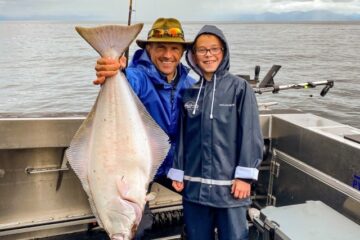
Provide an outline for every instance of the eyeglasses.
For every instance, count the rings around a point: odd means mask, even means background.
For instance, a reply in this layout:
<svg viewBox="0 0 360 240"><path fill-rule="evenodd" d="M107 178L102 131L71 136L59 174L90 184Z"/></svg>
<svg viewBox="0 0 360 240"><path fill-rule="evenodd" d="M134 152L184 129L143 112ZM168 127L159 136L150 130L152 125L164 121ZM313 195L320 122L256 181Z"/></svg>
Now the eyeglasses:
<svg viewBox="0 0 360 240"><path fill-rule="evenodd" d="M177 28L170 28L168 29L153 29L149 31L148 35L148 39L152 37L160 38L165 37L179 37L183 39L184 39L184 34L182 30L183 29Z"/></svg>
<svg viewBox="0 0 360 240"><path fill-rule="evenodd" d="M206 48L199 48L195 49L195 53L198 55L203 56L207 54L207 52L210 52L211 55L216 55L220 53L220 52L224 50L224 48L220 47L213 47L208 49Z"/></svg>

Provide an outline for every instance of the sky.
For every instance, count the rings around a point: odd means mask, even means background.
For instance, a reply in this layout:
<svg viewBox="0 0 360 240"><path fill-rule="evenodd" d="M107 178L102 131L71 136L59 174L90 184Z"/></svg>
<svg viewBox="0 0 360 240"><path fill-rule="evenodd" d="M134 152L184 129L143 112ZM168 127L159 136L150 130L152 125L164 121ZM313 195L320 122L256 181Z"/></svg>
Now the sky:
<svg viewBox="0 0 360 240"><path fill-rule="evenodd" d="M175 17L185 21L197 21L226 20L242 14L260 14L265 12L276 13L284 13L294 11L304 11L323 10L345 15L356 14L360 15L360 0L133 0L133 5L134 11L132 17L134 21L141 22L152 21L158 17ZM126 22L128 17L128 8L130 0L0 0L0 18L27 19L48 19L71 20L75 19L90 20L113 20Z"/></svg>

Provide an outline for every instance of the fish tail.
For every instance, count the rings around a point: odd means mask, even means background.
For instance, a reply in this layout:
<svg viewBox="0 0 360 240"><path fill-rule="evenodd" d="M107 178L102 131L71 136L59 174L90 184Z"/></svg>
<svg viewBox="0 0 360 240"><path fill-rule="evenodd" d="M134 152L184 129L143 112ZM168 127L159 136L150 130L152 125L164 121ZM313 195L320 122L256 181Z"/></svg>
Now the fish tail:
<svg viewBox="0 0 360 240"><path fill-rule="evenodd" d="M107 25L96 27L89 28L77 26L75 28L78 33L103 57L110 57L115 59L119 58L129 46L139 33L143 27L142 23L129 26L113 25Z"/></svg>

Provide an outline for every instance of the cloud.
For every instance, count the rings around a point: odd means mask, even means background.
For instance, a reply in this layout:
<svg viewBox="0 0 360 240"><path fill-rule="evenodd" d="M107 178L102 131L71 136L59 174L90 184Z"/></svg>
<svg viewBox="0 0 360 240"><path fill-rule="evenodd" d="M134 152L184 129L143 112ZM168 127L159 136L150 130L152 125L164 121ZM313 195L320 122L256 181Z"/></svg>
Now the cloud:
<svg viewBox="0 0 360 240"><path fill-rule="evenodd" d="M308 11L321 10L330 11L336 13L345 14L358 14L360 11L360 0L293 0L295 1L287 0L271 0L273 4L272 3L269 9L269 12L279 13L295 11ZM351 3L352 4L343 4L346 3Z"/></svg>
<svg viewBox="0 0 360 240"><path fill-rule="evenodd" d="M336 2L343 3L352 2L356 2L356 0L322 0L325 2Z"/></svg>
<svg viewBox="0 0 360 240"><path fill-rule="evenodd" d="M271 2L313 2L316 0L293 0L295 1L287 0L271 0Z"/></svg>
<svg viewBox="0 0 360 240"><path fill-rule="evenodd" d="M121 1L110 0L107 5L105 1L97 0L2 0L3 3L0 6L0 15L12 17L28 17L35 16L42 17L46 16L50 17L73 16L85 16L103 19L115 19L119 16L127 16L128 10L128 1L123 0Z"/></svg>
<svg viewBox="0 0 360 240"><path fill-rule="evenodd" d="M229 19L229 17L236 16L240 14L259 14L267 12L274 13L284 13L294 11L303 11L324 10L336 13L347 14L360 14L360 0L220 0L184 0L180 1L170 0L133 0L133 21L152 21L159 17L175 17L184 21ZM0 17L12 17L22 19L29 19L36 18L43 19L52 18L68 20L78 19L89 20L108 20L122 22L126 22L128 17L128 8L129 0L22 0L0 0Z"/></svg>

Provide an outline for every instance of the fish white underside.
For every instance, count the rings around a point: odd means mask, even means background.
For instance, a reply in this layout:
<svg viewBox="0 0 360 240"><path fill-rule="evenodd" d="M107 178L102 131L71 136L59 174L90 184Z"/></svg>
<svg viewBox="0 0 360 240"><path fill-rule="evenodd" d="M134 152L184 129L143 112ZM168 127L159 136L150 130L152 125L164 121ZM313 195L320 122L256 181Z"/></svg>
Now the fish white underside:
<svg viewBox="0 0 360 240"><path fill-rule="evenodd" d="M134 223L138 223L140 219L137 215L136 205L141 212L145 204L145 198L148 185L169 149L168 137L150 116L141 102L133 92L124 74L120 73L115 76L106 80L106 83L102 86L96 102L88 116L74 137L66 154L72 167L81 180L84 189L88 195L91 207L99 223L108 233L111 237L121 235L126 239L131 237ZM99 30L96 35L83 36L94 48L104 56L109 55L116 58L119 50L113 47L109 48L98 45L97 41L101 40L112 46L108 39L103 37L98 38ZM113 34L109 37L122 37L116 44L125 36Z"/></svg>

